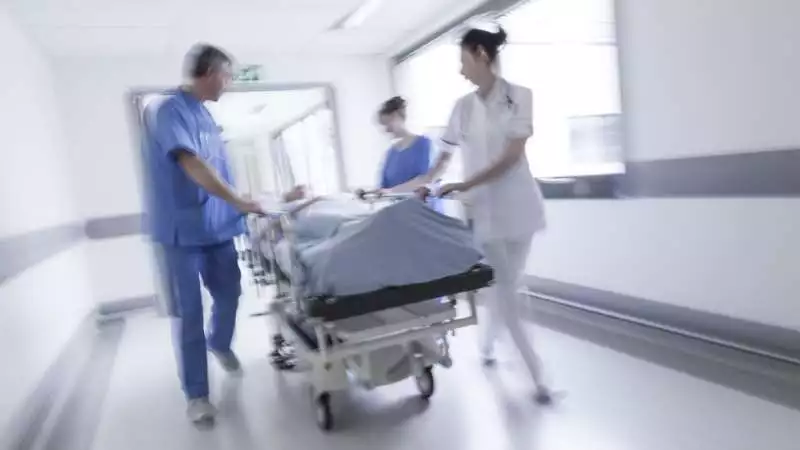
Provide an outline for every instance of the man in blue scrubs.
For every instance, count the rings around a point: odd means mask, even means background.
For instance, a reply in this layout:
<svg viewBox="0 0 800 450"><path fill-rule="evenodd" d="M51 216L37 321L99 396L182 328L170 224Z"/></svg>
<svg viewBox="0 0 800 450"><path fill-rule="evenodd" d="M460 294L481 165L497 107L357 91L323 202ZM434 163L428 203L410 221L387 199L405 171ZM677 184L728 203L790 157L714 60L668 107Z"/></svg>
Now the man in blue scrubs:
<svg viewBox="0 0 800 450"><path fill-rule="evenodd" d="M218 100L232 79L232 60L226 53L212 46L200 45L187 56L186 71L191 83L167 94L164 99L148 107L145 113L145 163L148 185L148 218L152 237L162 248L164 276L168 291L170 313L174 318L174 338L183 389L188 400L187 414L194 423L212 422L216 411L209 400L207 350L214 354L226 371L240 371L240 362L231 348L241 287L241 276L233 239L244 232L243 216L248 213L262 214L259 203L240 197L231 186L232 179L219 129L203 102ZM208 339L205 334L200 278L214 299Z"/></svg>

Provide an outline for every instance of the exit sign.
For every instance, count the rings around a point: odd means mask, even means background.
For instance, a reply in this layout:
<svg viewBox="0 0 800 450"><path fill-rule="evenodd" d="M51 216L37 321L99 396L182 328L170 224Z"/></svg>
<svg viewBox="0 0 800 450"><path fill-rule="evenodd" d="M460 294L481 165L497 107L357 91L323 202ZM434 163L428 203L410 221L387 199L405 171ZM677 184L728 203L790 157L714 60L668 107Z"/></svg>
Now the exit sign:
<svg viewBox="0 0 800 450"><path fill-rule="evenodd" d="M233 76L233 82L256 82L260 81L261 77L262 65L243 65L245 66L240 66Z"/></svg>

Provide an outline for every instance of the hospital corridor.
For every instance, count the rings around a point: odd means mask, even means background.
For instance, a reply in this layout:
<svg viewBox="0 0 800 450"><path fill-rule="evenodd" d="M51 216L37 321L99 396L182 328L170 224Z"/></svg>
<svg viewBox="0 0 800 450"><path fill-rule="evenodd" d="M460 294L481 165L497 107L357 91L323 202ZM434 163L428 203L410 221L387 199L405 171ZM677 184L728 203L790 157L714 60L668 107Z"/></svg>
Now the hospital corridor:
<svg viewBox="0 0 800 450"><path fill-rule="evenodd" d="M800 450L800 86L800 59L791 51L800 4L791 0L276 0L251 1L0 0L0 131L3 168L0 189L0 450L257 449L412 450Z"/></svg>

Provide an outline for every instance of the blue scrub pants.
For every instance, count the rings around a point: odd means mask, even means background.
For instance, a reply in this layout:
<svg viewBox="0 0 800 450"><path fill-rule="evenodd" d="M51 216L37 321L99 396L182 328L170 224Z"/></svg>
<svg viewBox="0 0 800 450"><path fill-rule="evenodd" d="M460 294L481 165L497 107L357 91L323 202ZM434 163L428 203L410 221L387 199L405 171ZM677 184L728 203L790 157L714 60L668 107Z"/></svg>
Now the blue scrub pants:
<svg viewBox="0 0 800 450"><path fill-rule="evenodd" d="M230 351L234 332L239 298L241 294L241 276L235 247L232 240L217 245L200 247L183 247L163 246L163 257L170 314L173 318L173 335L182 386L187 398L192 399L208 397L209 391L207 360L207 348L223 352ZM213 298L213 304L209 336L206 340L200 278Z"/></svg>

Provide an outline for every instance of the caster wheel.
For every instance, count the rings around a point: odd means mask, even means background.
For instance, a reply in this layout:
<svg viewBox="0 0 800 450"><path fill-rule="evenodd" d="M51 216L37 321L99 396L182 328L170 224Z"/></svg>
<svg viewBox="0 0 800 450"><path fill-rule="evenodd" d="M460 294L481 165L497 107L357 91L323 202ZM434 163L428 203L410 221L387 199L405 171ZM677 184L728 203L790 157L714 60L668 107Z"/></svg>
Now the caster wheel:
<svg viewBox="0 0 800 450"><path fill-rule="evenodd" d="M323 393L316 398L315 405L316 421L320 429L324 431L330 431L333 427L333 417L331 407L331 398L329 393Z"/></svg>
<svg viewBox="0 0 800 450"><path fill-rule="evenodd" d="M296 367L296 362L295 358L291 355L285 355L278 352L273 352L270 356L270 360L271 364L276 370L281 371L293 371Z"/></svg>
<svg viewBox="0 0 800 450"><path fill-rule="evenodd" d="M435 384L432 367L427 367L424 371L420 376L416 377L416 384L422 399L427 400L431 398L435 391Z"/></svg>

